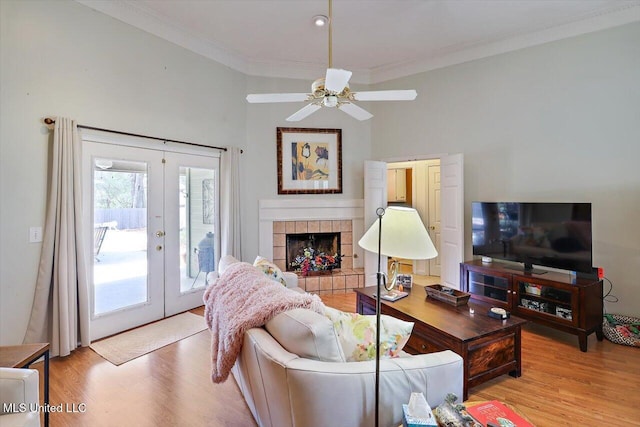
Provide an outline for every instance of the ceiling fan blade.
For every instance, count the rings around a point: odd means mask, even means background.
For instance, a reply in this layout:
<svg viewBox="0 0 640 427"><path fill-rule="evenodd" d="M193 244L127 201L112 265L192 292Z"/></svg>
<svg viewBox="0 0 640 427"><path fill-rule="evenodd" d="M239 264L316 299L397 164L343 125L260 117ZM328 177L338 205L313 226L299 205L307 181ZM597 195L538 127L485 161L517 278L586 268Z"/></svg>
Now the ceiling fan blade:
<svg viewBox="0 0 640 427"><path fill-rule="evenodd" d="M346 113L359 120L365 120L369 119L374 116L367 111L356 105L352 103L344 103L346 104L341 104L337 107Z"/></svg>
<svg viewBox="0 0 640 427"><path fill-rule="evenodd" d="M334 93L338 93L342 92L347 85L352 73L351 71L340 69L328 68L326 73L325 82L325 89L330 92Z"/></svg>
<svg viewBox="0 0 640 427"><path fill-rule="evenodd" d="M321 108L321 106L314 104L309 104L304 107L293 114L286 119L288 121L299 121L305 118L316 111Z"/></svg>
<svg viewBox="0 0 640 427"><path fill-rule="evenodd" d="M371 91L357 92L353 94L355 100L360 101L407 101L414 100L418 93L414 90L386 90L384 91Z"/></svg>
<svg viewBox="0 0 640 427"><path fill-rule="evenodd" d="M308 100L309 95L305 93L273 93L271 94L249 94L246 98L249 103L266 103L289 102L299 102Z"/></svg>

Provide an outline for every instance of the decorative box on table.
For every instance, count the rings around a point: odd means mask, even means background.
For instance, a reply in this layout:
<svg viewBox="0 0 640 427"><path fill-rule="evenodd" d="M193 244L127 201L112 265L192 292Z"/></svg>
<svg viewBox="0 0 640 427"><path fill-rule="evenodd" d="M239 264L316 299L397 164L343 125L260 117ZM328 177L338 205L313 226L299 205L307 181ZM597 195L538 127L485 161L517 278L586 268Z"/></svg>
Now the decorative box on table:
<svg viewBox="0 0 640 427"><path fill-rule="evenodd" d="M438 284L431 285L425 286L425 290L428 296L428 297L439 300L448 304L459 306L467 304L470 297L470 294L455 289L442 286Z"/></svg>

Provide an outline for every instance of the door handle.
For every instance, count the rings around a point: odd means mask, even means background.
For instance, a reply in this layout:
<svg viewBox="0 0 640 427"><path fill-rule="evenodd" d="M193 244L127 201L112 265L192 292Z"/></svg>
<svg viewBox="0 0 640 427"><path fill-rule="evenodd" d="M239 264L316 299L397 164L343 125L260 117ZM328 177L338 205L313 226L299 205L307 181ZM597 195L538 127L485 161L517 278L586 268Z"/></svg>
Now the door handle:
<svg viewBox="0 0 640 427"><path fill-rule="evenodd" d="M435 230L435 226L431 226L429 227L431 230Z"/></svg>
<svg viewBox="0 0 640 427"><path fill-rule="evenodd" d="M156 248L157 251L161 251L163 249L162 245L157 245Z"/></svg>
<svg viewBox="0 0 640 427"><path fill-rule="evenodd" d="M161 231L157 231L156 234L157 237L163 237L165 236L165 232Z"/></svg>

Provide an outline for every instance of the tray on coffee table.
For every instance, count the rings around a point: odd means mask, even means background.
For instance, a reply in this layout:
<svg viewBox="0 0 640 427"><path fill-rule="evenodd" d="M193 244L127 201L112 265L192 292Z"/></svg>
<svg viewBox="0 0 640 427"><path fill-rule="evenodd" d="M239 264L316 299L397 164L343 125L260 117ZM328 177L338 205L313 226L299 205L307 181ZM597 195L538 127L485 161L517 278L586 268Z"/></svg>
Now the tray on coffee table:
<svg viewBox="0 0 640 427"><path fill-rule="evenodd" d="M438 284L424 286L428 297L456 306L466 305L470 297L470 294L451 288L445 287Z"/></svg>

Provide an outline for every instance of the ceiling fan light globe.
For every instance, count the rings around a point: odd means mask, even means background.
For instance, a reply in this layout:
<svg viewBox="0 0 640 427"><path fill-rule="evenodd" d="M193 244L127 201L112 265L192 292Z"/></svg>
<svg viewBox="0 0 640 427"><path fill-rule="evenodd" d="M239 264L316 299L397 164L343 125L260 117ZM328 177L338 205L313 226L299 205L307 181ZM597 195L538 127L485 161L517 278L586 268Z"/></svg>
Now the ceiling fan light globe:
<svg viewBox="0 0 640 427"><path fill-rule="evenodd" d="M329 95L324 97L323 103L325 107L333 107L337 106L338 102L338 97L333 95Z"/></svg>

